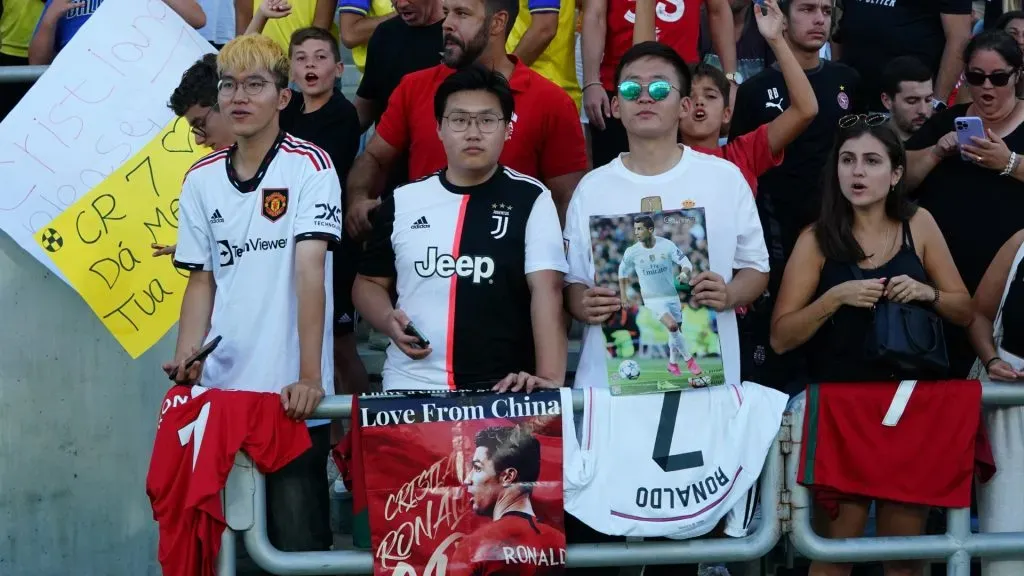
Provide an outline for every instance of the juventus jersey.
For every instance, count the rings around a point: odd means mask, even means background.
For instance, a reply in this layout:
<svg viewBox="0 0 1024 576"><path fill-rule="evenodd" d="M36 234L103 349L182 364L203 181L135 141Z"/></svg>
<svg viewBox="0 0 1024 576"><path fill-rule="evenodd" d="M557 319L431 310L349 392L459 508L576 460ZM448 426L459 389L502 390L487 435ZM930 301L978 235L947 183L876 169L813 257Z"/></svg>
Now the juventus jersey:
<svg viewBox="0 0 1024 576"><path fill-rule="evenodd" d="M749 382L741 384L653 395L611 396L606 388L584 388L584 409L579 420L579 435L573 420L563 416L564 468L564 497L566 510L594 529L609 535L648 537L695 538L710 532L724 516L728 536L744 537L756 503L755 490L768 451L779 430L788 397L783 393Z"/></svg>
<svg viewBox="0 0 1024 576"><path fill-rule="evenodd" d="M442 171L399 188L379 206L372 237L361 260L360 273L368 277L396 277L398 306L429 341L433 352L422 360L411 360L395 346L389 346L382 374L384 390L405 390L489 389L509 372L535 371L535 359L531 317L531 296L526 276L537 271L552 270L564 273L567 269L557 212L549 191L538 181L501 166L489 180L476 186L460 187L449 182Z"/></svg>
<svg viewBox="0 0 1024 576"><path fill-rule="evenodd" d="M677 274L674 264L685 270L692 269L692 264L679 248L669 239L656 235L654 245L649 249L640 241L628 247L623 255L618 272L620 278L627 278L636 272L640 284L641 294L644 299L678 297L675 282Z"/></svg>
<svg viewBox="0 0 1024 576"><path fill-rule="evenodd" d="M295 243L316 238L333 243L340 239L341 195L338 177L327 153L311 144L282 132L252 179L241 182L230 160L235 147L221 149L199 160L187 173L180 199L178 241L174 265L189 271L211 271L217 286L209 338L223 335L223 341L204 363L203 384L210 387L276 392L299 379L298 304L295 277ZM324 389L333 390L333 345L332 298L326 297L321 375ZM325 260L325 294L333 294L332 257ZM327 421L308 421L311 426Z"/></svg>

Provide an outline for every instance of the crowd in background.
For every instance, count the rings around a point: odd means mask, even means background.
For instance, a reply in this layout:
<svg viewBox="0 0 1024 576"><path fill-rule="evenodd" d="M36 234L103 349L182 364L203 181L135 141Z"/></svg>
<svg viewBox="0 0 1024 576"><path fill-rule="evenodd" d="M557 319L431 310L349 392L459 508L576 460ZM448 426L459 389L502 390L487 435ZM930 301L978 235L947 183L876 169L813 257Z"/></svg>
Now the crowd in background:
<svg viewBox="0 0 1024 576"><path fill-rule="evenodd" d="M1024 266L1024 155L1024 23L1024 14L1012 0L768 0L769 11L751 0L403 0L163 0L217 49L245 33L268 36L290 57L291 100L282 112L281 127L328 152L341 183L344 222L340 249L333 254L335 392L367 391L371 384L357 352L354 330L361 308L351 288L369 269L359 263L365 241L372 240L377 214L395 187L445 169L432 94L452 70L480 63L506 77L516 104L500 163L543 183L564 226L573 195L587 172L614 162L630 149L633 135L621 121L621 99L658 98L651 83L631 98L622 91L620 59L635 45L651 39L670 48L691 66L692 78L673 87L690 100L675 132L680 144L736 164L753 195L770 263L766 289L737 311L742 378L795 393L810 381L981 377L1009 381L1024 379ZM0 66L49 65L103 0L1 0ZM940 318L949 361L938 371L915 365L902 372L864 360L862 340L871 327L870 311L881 300L926 306ZM190 68L169 100L174 113L187 118L199 143L220 149L235 142L218 110L218 60L208 56ZM988 414L997 462L1024 463L1024 411L1007 407ZM979 495L983 531L1019 530L1024 506L985 496ZM898 509L884 515L879 531L900 535L922 534L926 517L919 509ZM337 89L342 73L338 41L351 51L361 79L351 102ZM879 184L886 190L882 208L863 221L853 213L858 193ZM855 536L863 530L861 509L832 521L830 536ZM0 117L13 108L31 84L0 84ZM978 117L983 131L967 142L956 135L958 117ZM842 130L860 127L874 139L866 145L859 136L835 138ZM385 343L400 337L385 329Z"/></svg>

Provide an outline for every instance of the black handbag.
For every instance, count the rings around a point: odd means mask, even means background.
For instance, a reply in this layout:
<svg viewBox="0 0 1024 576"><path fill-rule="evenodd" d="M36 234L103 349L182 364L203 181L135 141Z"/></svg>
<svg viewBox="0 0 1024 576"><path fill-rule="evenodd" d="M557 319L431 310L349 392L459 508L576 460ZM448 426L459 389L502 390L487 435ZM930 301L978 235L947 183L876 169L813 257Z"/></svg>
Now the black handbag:
<svg viewBox="0 0 1024 576"><path fill-rule="evenodd" d="M922 379L929 377L943 377L949 369L949 362L946 348L942 321L937 314L918 305L897 303L881 298L874 307L872 325L865 342L867 358L887 363L901 374L912 374ZM850 265L856 280L864 280L861 269L855 265Z"/></svg>

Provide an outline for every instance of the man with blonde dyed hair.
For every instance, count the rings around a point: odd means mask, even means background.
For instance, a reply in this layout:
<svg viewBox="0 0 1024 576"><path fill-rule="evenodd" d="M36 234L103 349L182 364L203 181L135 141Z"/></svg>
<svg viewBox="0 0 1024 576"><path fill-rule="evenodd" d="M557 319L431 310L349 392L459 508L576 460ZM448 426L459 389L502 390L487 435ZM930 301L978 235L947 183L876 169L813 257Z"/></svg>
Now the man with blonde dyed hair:
<svg viewBox="0 0 1024 576"><path fill-rule="evenodd" d="M290 64L275 41L257 34L231 40L218 55L218 105L237 143L198 160L187 173L180 198L178 243L174 258L175 266L190 272L183 299L175 359L163 367L179 383L279 394L288 417L307 419L333 384L333 344L332 301L325 296L332 293L331 260L326 258L327 246L340 240L340 183L329 155L313 144L282 132L278 117L292 96L287 87ZM313 447L267 478L268 531L272 545L286 551L328 550L332 544L325 463L330 449L328 421L307 421ZM184 360L207 340L219 336L224 338L204 362L186 366Z"/></svg>

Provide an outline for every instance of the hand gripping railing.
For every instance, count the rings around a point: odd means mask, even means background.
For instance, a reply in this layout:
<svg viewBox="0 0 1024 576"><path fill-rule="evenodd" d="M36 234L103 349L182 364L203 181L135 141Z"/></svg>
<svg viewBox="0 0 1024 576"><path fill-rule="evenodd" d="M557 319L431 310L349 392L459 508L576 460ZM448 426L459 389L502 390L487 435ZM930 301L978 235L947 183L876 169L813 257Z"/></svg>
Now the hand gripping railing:
<svg viewBox="0 0 1024 576"><path fill-rule="evenodd" d="M970 576L971 556L999 557L1012 556L1024 556L1024 533L999 533L971 534L970 529L970 509L948 509L946 534L909 537L871 537L840 539L828 539L818 535L811 526L810 492L796 481L799 464L802 435L802 422L792 422L789 427L792 443L786 450L786 486L788 490L790 518L789 539L799 553L810 559L828 562L860 562L893 560L948 559L947 576ZM982 403L987 407L1024 405L1024 385L985 383L983 385Z"/></svg>
<svg viewBox="0 0 1024 576"><path fill-rule="evenodd" d="M569 567L623 566L707 562L744 561L755 560L767 554L777 543L781 536L779 505L783 474L779 440L775 440L767 456L761 479L762 518L753 533L743 538L722 538L676 541L603 543L599 544L570 544L567 548L567 563ZM372 574L372 558L369 552L348 551L286 552L275 549L269 541L267 533L264 478L245 455L239 454L225 488L225 514L229 528L224 535L217 576L235 576L234 531L242 532L244 545L250 558L264 570L281 575ZM324 400L313 415L318 418L338 418L348 416L351 408L351 397L333 396ZM581 409L582 393L575 392L574 404Z"/></svg>

